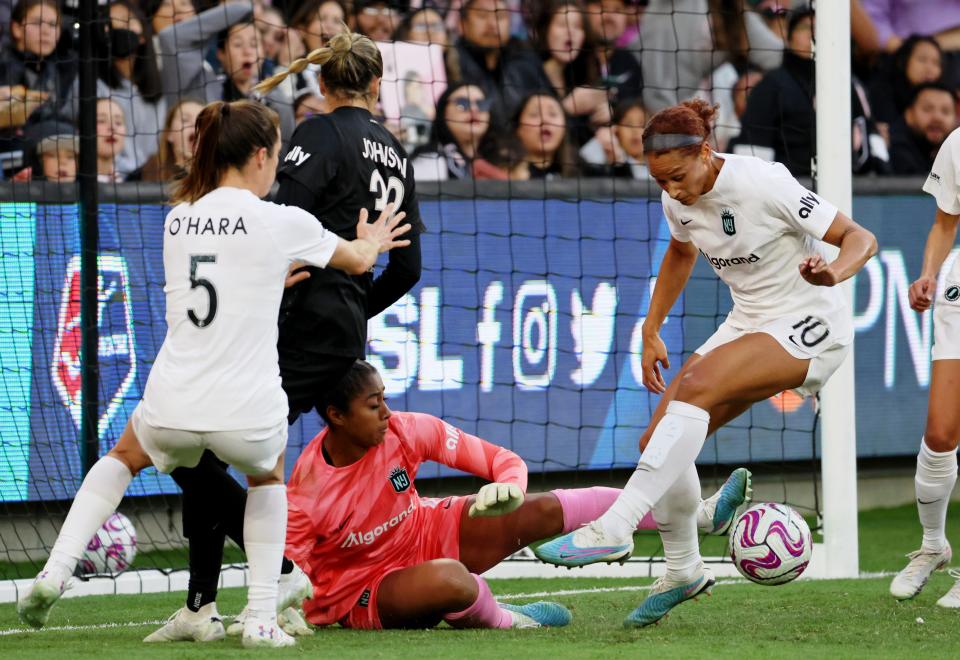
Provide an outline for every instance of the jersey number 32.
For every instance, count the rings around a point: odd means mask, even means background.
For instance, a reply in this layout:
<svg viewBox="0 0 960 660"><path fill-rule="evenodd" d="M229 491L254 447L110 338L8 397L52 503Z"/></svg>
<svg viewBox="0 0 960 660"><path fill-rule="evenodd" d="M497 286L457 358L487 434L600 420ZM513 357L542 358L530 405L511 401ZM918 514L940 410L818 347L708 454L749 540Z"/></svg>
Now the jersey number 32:
<svg viewBox="0 0 960 660"><path fill-rule="evenodd" d="M405 190L403 181L397 177L391 176L385 181L381 173L375 169L372 173L368 190L376 195L374 206L375 211L381 211L390 203L394 203L394 212L398 213L403 201Z"/></svg>

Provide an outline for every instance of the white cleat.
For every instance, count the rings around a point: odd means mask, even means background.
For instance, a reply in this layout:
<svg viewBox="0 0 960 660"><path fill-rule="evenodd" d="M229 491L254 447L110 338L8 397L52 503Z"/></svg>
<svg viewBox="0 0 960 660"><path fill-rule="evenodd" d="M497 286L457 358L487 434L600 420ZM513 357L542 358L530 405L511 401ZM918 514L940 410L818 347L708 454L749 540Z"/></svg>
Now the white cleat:
<svg viewBox="0 0 960 660"><path fill-rule="evenodd" d="M69 582L71 577L67 574L59 574L55 571L44 570L37 576L32 584L17 602L17 611L21 621L35 628L41 628L47 623L51 608L62 595L71 586Z"/></svg>
<svg viewBox="0 0 960 660"><path fill-rule="evenodd" d="M277 621L281 628L287 633L292 636L306 636L313 635L314 631L306 621L300 611L293 607L289 607L277 614ZM242 635L244 628L244 624L249 614L249 610L245 607L243 611L239 614L227 628L226 632L228 636L238 636Z"/></svg>
<svg viewBox="0 0 960 660"><path fill-rule="evenodd" d="M934 571L939 570L947 566L952 558L952 549L948 542L942 551L934 552L926 551L922 548L907 555L911 560L906 567L895 576L890 585L890 592L896 599L901 600L911 599L920 593Z"/></svg>
<svg viewBox="0 0 960 660"><path fill-rule="evenodd" d="M950 576L956 580L954 586L942 597L938 600L936 604L941 607L955 609L960 608L960 570L952 569L948 571Z"/></svg>
<svg viewBox="0 0 960 660"><path fill-rule="evenodd" d="M276 619L270 620L256 618L249 615L245 620L243 626L242 645L247 648L277 648L294 646L297 642L282 629Z"/></svg>
<svg viewBox="0 0 960 660"><path fill-rule="evenodd" d="M223 624L215 603L208 603L194 613L186 607L182 608L173 614L163 626L142 640L147 643L159 643L183 641L202 642L211 642L225 639L225 632Z"/></svg>
<svg viewBox="0 0 960 660"><path fill-rule="evenodd" d="M279 577L277 611L281 612L291 607L298 608L302 605L303 600L313 598L313 587L309 578L298 566L294 565L293 572Z"/></svg>

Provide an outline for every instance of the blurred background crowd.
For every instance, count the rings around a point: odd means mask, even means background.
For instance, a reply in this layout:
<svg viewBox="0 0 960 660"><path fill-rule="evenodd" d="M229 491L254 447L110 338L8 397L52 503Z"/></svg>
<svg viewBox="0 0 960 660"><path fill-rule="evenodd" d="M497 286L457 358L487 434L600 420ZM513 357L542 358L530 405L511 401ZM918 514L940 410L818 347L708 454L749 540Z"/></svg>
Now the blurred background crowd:
<svg viewBox="0 0 960 660"><path fill-rule="evenodd" d="M76 178L79 67L97 67L96 109L98 177L103 182L168 181L182 171L193 151L195 115L209 101L257 98L279 112L285 141L297 125L327 111L318 82L319 67L311 66L260 99L253 85L321 46L345 25L379 43L386 71L377 116L405 145L419 180L506 179L595 176L647 179L642 143L643 127L651 113L695 95L720 105L716 149L782 161L796 176L810 174L815 141L815 109L829 111L830 99L816 99L813 53L814 10L806 0L201 0L119 0L100 2L96 62L80 62L76 52L78 3L91 0L0 0L0 167L4 178L69 182ZM854 80L851 91L854 174L862 175L925 175L940 144L957 124L957 91L960 84L960 0L851 0Z"/></svg>

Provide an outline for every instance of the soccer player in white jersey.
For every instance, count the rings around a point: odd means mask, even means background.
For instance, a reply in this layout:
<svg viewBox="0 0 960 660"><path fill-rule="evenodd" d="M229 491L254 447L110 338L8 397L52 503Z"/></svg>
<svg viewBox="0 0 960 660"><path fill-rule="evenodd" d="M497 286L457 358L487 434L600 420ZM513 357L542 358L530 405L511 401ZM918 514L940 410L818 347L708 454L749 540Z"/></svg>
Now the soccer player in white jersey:
<svg viewBox="0 0 960 660"><path fill-rule="evenodd" d="M667 570L643 603L626 618L625 625L646 626L660 619L674 606L711 588L715 580L700 558L695 513L701 489L694 463L708 434L747 410L753 403L790 389L805 395L815 394L846 357L853 338L852 313L840 290L832 287L854 275L877 250L876 238L824 199L800 186L783 165L751 157L714 153L709 145L710 127L716 108L696 99L664 110L653 117L645 130L645 149L651 174L663 189L662 201L672 238L664 257L643 328L643 385L663 396L640 443L642 453L637 468L617 501L596 521L540 547L536 554L544 561L571 566L623 559L633 551L632 532L641 516L652 510L662 537ZM659 335L659 328L690 277L699 251L731 290L733 309L711 338L690 357L668 387L664 381L660 366L669 368L667 350ZM832 262L820 252L822 242L841 248Z"/></svg>
<svg viewBox="0 0 960 660"><path fill-rule="evenodd" d="M167 333L149 377L143 397L117 443L86 475L44 568L16 605L22 620L37 628L45 625L51 607L61 595L89 539L116 508L134 475L151 464L166 473L179 466L194 466L207 448L248 476L249 487L244 522L244 538L250 569L247 618L243 633L244 646L289 646L295 642L276 623L277 586L285 538L287 506L283 459L287 436L287 400L281 388L277 351L277 319L286 273L293 264L301 263L362 273L373 265L379 253L407 244L397 238L407 228L389 206L373 224L361 212L356 240L348 242L329 232L307 211L262 201L274 181L280 144L279 120L275 112L256 102L211 103L198 115L196 158L174 196L178 204L167 216L164 226L164 260Z"/></svg>
<svg viewBox="0 0 960 660"><path fill-rule="evenodd" d="M952 557L952 550L945 533L947 506L957 478L957 448L960 437L960 396L956 385L960 380L960 258L954 261L942 288L938 292L938 275L955 242L960 214L960 129L956 129L943 143L922 189L936 198L937 208L934 223L927 238L921 275L909 288L910 307L921 313L934 306L934 339L927 422L918 457L915 481L916 502L924 536L920 549L909 554L910 562L893 580L890 587L891 594L898 599L909 599L919 594L933 572L948 565ZM958 582L936 603L943 607L960 608L960 572L951 572Z"/></svg>

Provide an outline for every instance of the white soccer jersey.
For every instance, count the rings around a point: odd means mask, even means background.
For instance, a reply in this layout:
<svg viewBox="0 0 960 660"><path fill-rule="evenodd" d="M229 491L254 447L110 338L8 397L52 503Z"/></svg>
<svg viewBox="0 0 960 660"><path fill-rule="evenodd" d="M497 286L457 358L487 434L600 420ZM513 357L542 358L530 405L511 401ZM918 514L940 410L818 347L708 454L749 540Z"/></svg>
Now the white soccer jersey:
<svg viewBox="0 0 960 660"><path fill-rule="evenodd" d="M248 190L220 187L192 204L181 204L172 209L165 219L163 251L165 279L167 333L147 382L142 403L143 416L150 426L195 431L225 431L271 427L286 417L288 408L279 373L277 347L278 315L286 271L295 259L324 268L337 247L338 237L324 229L318 220L302 209L262 201Z"/></svg>
<svg viewBox="0 0 960 660"><path fill-rule="evenodd" d="M800 276L799 265L804 258L821 252L821 240L835 218L837 207L801 186L783 165L748 156L715 154L725 161L712 190L699 198L694 205L686 206L663 193L662 200L671 233L679 241L693 243L731 290L734 307L728 318L743 329L757 329L773 320L796 314L813 314L827 321L834 341L842 344L852 342L853 330L849 307L839 288L811 285Z"/></svg>
<svg viewBox="0 0 960 660"><path fill-rule="evenodd" d="M923 190L935 198L938 208L945 213L952 215L960 215L960 127L951 133L941 146L930 173L923 186ZM960 259L956 259L947 278L954 282L960 280Z"/></svg>

